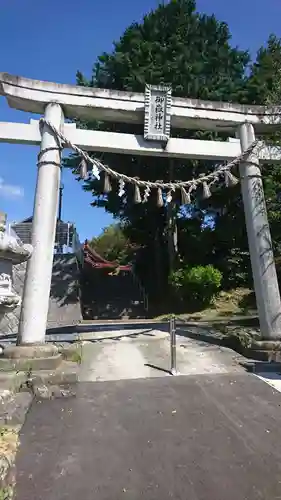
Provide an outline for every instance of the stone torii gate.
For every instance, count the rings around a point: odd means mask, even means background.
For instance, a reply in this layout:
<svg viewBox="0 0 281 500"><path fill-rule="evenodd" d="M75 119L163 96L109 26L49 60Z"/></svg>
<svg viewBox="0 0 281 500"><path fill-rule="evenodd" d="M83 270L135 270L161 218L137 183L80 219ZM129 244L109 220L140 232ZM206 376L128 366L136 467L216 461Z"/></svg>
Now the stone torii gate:
<svg viewBox="0 0 281 500"><path fill-rule="evenodd" d="M168 96L170 127L189 129L227 131L231 137L226 142L170 138L164 144L144 136L80 129L74 124L65 123L65 118L74 118L131 123L144 123L147 118L145 94L98 89L38 81L0 73L0 94L6 98L10 107L44 116L46 121L65 136L68 141L87 151L103 151L133 155L144 155L174 158L187 158L223 161L232 160L248 149L255 141L255 132L260 133L279 124L279 109L274 111L275 117L264 107L177 98ZM61 161L57 138L45 122L42 127L37 120L31 120L29 124L0 122L0 142L37 145L41 146L40 164L38 168L34 207L32 243L34 250L27 267L18 338L19 345L35 345L44 343L49 301L54 243L61 170L60 165ZM250 153L239 166L249 246L262 338L267 341L281 340L281 305L261 177L259 162L268 163L280 162L281 154L279 148L270 148L260 142L257 154Z"/></svg>

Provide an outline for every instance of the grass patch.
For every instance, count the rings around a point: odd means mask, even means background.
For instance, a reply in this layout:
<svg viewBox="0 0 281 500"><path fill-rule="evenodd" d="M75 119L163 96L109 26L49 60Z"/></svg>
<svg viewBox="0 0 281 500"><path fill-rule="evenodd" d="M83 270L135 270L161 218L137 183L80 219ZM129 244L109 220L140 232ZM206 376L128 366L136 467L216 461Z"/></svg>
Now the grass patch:
<svg viewBox="0 0 281 500"><path fill-rule="evenodd" d="M12 500L14 496L14 487L12 486L7 486L5 487L0 489L0 500Z"/></svg>
<svg viewBox="0 0 281 500"><path fill-rule="evenodd" d="M59 351L61 354L64 360L79 364L83 363L82 362L82 347L81 342L78 342L71 345L63 345L59 346Z"/></svg>
<svg viewBox="0 0 281 500"><path fill-rule="evenodd" d="M177 318L189 321L214 321L217 319L227 319L232 317L250 315L256 315L257 313L254 294L252 290L245 288L239 288L226 292L222 290L212 305L202 310L185 313L176 314ZM166 314L156 317L157 320L169 320L174 315L173 311Z"/></svg>
<svg viewBox="0 0 281 500"><path fill-rule="evenodd" d="M79 364L81 364L82 360L82 353L77 350L69 354L67 359L72 362Z"/></svg>
<svg viewBox="0 0 281 500"><path fill-rule="evenodd" d="M17 450L19 441L18 436L18 430L16 427L12 427L6 426L8 427L0 427L0 456L2 455L6 456L8 459L13 458Z"/></svg>
<svg viewBox="0 0 281 500"><path fill-rule="evenodd" d="M0 427L0 500L12 500L14 497L14 491L16 479L15 476L15 459L17 451L19 444L19 426L14 427L10 426Z"/></svg>

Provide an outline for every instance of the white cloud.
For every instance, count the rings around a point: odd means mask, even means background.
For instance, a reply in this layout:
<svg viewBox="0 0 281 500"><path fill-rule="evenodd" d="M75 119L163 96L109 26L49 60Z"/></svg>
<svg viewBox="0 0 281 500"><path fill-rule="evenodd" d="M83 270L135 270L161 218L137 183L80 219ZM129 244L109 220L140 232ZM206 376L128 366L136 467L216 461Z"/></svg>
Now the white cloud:
<svg viewBox="0 0 281 500"><path fill-rule="evenodd" d="M20 186L6 183L3 178L0 177L0 197L3 196L10 199L21 198L24 196L24 189Z"/></svg>

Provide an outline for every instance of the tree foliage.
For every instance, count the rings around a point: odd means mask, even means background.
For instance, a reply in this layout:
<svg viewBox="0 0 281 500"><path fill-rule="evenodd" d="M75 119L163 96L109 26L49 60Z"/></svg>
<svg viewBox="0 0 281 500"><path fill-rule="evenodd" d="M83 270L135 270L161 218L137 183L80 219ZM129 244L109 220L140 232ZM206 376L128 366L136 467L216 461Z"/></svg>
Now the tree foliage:
<svg viewBox="0 0 281 500"><path fill-rule="evenodd" d="M135 252L135 248L126 236L124 230L120 224L113 224L103 229L102 233L97 237L92 238L89 242L89 245L94 248L97 253L107 260L111 262L116 262L119 264L126 264L132 260Z"/></svg>
<svg viewBox="0 0 281 500"><path fill-rule="evenodd" d="M208 265L204 266L201 265L193 267L185 266L171 273L169 277L169 282L175 290L179 300L184 300L185 304L187 300L192 307L196 306L202 307L210 305L216 296L217 296L221 286L222 278L222 273L212 265Z"/></svg>
<svg viewBox="0 0 281 500"><path fill-rule="evenodd" d="M144 16L142 23L134 23L127 28L119 40L114 43L112 53L103 53L94 65L92 77L89 81L78 71L77 84L82 85L138 92L143 92L145 84L171 83L174 96L258 104L268 104L268 98L272 103L277 101L279 93L278 78L280 83L281 51L280 40L272 35L266 46L260 49L255 62L251 64L249 53L231 45L231 34L226 23L220 22L213 16L197 13L195 0L171 0ZM191 206L183 209L180 205L180 200L176 199L173 208L178 230L178 264L199 265L213 264L223 272L225 287L246 283L250 278L250 265L240 187L229 190L221 189L207 203L198 195ZM158 283L160 290L167 281L169 270L167 247L168 236L167 225L168 216L166 207L157 208L152 195L147 204L133 205L133 193L129 191L126 198L118 197L117 186L105 197L102 192L102 183L90 180L84 183L83 188L93 192L93 207L103 207L126 223L126 236L143 248L138 255L139 269L146 281L152 276L153 286ZM128 175L151 180L187 180L211 170L214 165L210 162L174 160L172 164L167 158L141 157L104 153L101 160L112 168ZM281 179L278 167L268 166L263 171L265 188L275 248L280 246L279 188ZM143 126L129 124L92 122L79 124L85 127L129 133L143 134ZM204 131L172 130L172 136L225 140L228 135ZM203 224L207 219L212 221L212 227ZM69 162L70 167L77 160L73 156Z"/></svg>
<svg viewBox="0 0 281 500"><path fill-rule="evenodd" d="M78 84L129 91L143 92L145 83L168 83L172 85L173 95L194 98L237 101L237 93L242 94L245 68L249 61L249 53L230 47L230 33L227 25L216 20L214 16L201 15L196 12L195 0L173 0L167 4L162 4L155 10L145 16L142 23L134 23L126 29L119 41L114 43L113 53L103 53L94 66L93 75L89 83L79 71L77 77ZM169 180L171 175L170 161L166 158L148 157L137 157L103 153L103 161L115 169L141 178L155 180L160 179ZM133 196L129 196L129 203L118 196L115 188L106 199L102 197L94 201L94 206L103 206L113 214L124 217L143 216L150 218L151 210L154 218L157 214L153 209L155 203L134 210L131 201ZM194 162L178 160L173 162L173 178L188 179L213 166ZM106 130L143 134L143 125L108 123L100 123L93 126ZM174 136L209 138L215 136L209 132L172 130ZM85 183L85 189L94 191L99 196L102 192L102 184L95 182Z"/></svg>

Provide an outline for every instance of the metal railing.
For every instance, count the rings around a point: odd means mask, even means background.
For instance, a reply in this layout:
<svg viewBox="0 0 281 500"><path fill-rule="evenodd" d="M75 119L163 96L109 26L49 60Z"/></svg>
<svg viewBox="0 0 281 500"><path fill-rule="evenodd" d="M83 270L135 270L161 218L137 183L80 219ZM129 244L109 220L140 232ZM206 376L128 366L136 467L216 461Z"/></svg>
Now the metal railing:
<svg viewBox="0 0 281 500"><path fill-rule="evenodd" d="M83 244L81 244L78 233L74 227L74 229L72 238L71 247L73 252L76 256L78 262L83 266L84 262L84 255Z"/></svg>
<svg viewBox="0 0 281 500"><path fill-rule="evenodd" d="M173 376L178 374L177 369L176 348L176 321L174 317L170 319L169 327L170 333L170 356L171 362L170 367L170 371Z"/></svg>

